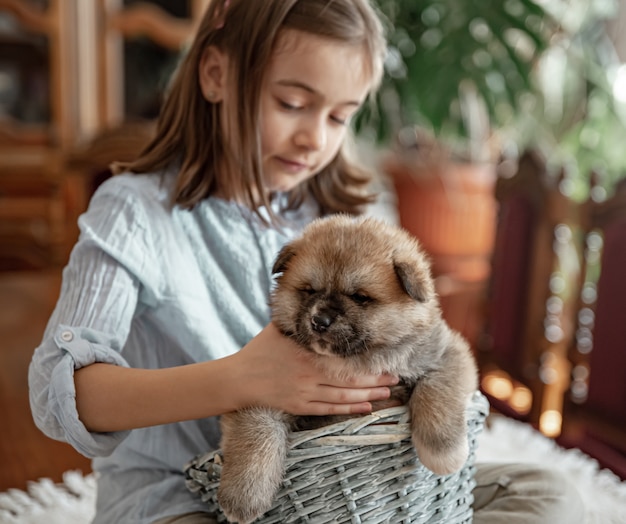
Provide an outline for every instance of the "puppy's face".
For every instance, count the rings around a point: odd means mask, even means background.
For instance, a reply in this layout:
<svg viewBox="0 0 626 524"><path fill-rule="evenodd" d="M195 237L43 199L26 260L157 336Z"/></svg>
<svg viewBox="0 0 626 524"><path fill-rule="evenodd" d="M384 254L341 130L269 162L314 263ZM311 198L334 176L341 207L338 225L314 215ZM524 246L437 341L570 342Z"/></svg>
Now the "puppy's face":
<svg viewBox="0 0 626 524"><path fill-rule="evenodd" d="M429 263L415 240L402 230L372 219L356 219L344 216L316 220L305 230L300 238L284 247L275 262L276 286L271 296L272 319L283 333L294 338L300 345L318 354L358 360L367 360L410 344L411 348L420 343L420 336L426 337L439 314ZM393 357L386 355L383 361Z"/></svg>

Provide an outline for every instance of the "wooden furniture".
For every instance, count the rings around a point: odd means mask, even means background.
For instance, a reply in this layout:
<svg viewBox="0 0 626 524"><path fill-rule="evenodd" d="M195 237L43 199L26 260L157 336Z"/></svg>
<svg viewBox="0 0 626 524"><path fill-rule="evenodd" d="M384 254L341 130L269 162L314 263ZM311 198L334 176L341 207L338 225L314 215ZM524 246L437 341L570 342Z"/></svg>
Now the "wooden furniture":
<svg viewBox="0 0 626 524"><path fill-rule="evenodd" d="M76 86L74 81L75 63L72 48L74 26L68 22L75 17L75 3L56 0L0 0L0 75L3 80L0 86L0 269L23 266L37 267L59 263L62 257L66 208L64 197L66 181L60 171L60 158L75 136L74 105Z"/></svg>
<svg viewBox="0 0 626 524"><path fill-rule="evenodd" d="M495 409L509 416L532 423L551 436L560 428L561 395L565 386L558 378L567 374L565 354L573 330L568 320L573 301L568 295L578 278L575 267L568 263L572 255L576 256L574 226L576 222L576 205L559 190L564 173L550 177L543 159L535 152L526 152L521 158L514 176L499 178L496 187L498 214L495 243L490 278L484 311L485 324L476 350L481 374L481 387Z"/></svg>
<svg viewBox="0 0 626 524"><path fill-rule="evenodd" d="M77 216L85 209L87 201L103 170L114 160L129 160L140 151L151 120L156 116L167 81L186 42L190 38L209 0L83 0L79 2L60 0L0 0L0 109L0 269L39 268L64 264L75 240ZM141 132L131 138L128 130L140 128ZM98 157L86 158L97 150Z"/></svg>
<svg viewBox="0 0 626 524"><path fill-rule="evenodd" d="M210 0L157 0L145 1L113 0L87 0L91 7L88 18L92 30L82 39L89 50L91 69L93 77L91 95L96 103L85 109L94 125L90 137L103 130L114 128L130 120L154 118L158 113L161 99L169 78L175 67L181 51L192 36Z"/></svg>
<svg viewBox="0 0 626 524"><path fill-rule="evenodd" d="M558 440L565 446L578 447L598 460L601 466L610 468L622 478L626 479L626 221L626 179L623 179L610 199L598 203L591 199L586 203L581 223L584 229L585 245L579 298L574 316L576 324L576 335L570 347L568 355L572 365L571 384L565 396L562 433Z"/></svg>

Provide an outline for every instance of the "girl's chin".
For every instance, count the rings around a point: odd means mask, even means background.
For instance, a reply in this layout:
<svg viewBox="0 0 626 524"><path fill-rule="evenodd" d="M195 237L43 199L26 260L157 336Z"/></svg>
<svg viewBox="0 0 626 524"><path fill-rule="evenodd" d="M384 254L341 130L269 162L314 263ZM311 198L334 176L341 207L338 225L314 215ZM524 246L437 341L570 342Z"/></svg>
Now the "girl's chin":
<svg viewBox="0 0 626 524"><path fill-rule="evenodd" d="M305 181L309 179L313 175L305 176L287 176L284 175L280 176L275 176L266 181L266 190L273 192L287 192L292 190Z"/></svg>

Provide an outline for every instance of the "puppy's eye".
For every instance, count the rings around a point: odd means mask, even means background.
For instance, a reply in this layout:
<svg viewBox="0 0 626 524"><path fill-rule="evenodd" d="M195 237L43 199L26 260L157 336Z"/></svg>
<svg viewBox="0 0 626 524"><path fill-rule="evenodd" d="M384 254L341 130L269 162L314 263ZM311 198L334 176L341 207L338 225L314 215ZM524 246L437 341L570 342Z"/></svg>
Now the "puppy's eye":
<svg viewBox="0 0 626 524"><path fill-rule="evenodd" d="M301 291L306 294L311 295L315 293L315 290L310 286L305 286L301 288Z"/></svg>
<svg viewBox="0 0 626 524"><path fill-rule="evenodd" d="M355 293L350 296L351 299L358 304L364 304L368 303L372 301L372 298L368 296L361 293Z"/></svg>

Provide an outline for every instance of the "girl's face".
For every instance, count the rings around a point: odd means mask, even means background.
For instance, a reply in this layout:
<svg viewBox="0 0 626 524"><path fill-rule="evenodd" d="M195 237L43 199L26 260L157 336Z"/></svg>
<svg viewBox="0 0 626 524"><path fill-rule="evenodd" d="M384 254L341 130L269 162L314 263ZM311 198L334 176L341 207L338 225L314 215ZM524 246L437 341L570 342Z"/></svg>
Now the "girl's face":
<svg viewBox="0 0 626 524"><path fill-rule="evenodd" d="M345 137L350 119L364 101L371 86L371 78L368 72L365 52L362 48L341 43L293 30L286 30L279 39L277 47L267 72L260 96L260 122L263 170L266 187L269 191L287 191L319 172L335 158Z"/></svg>

